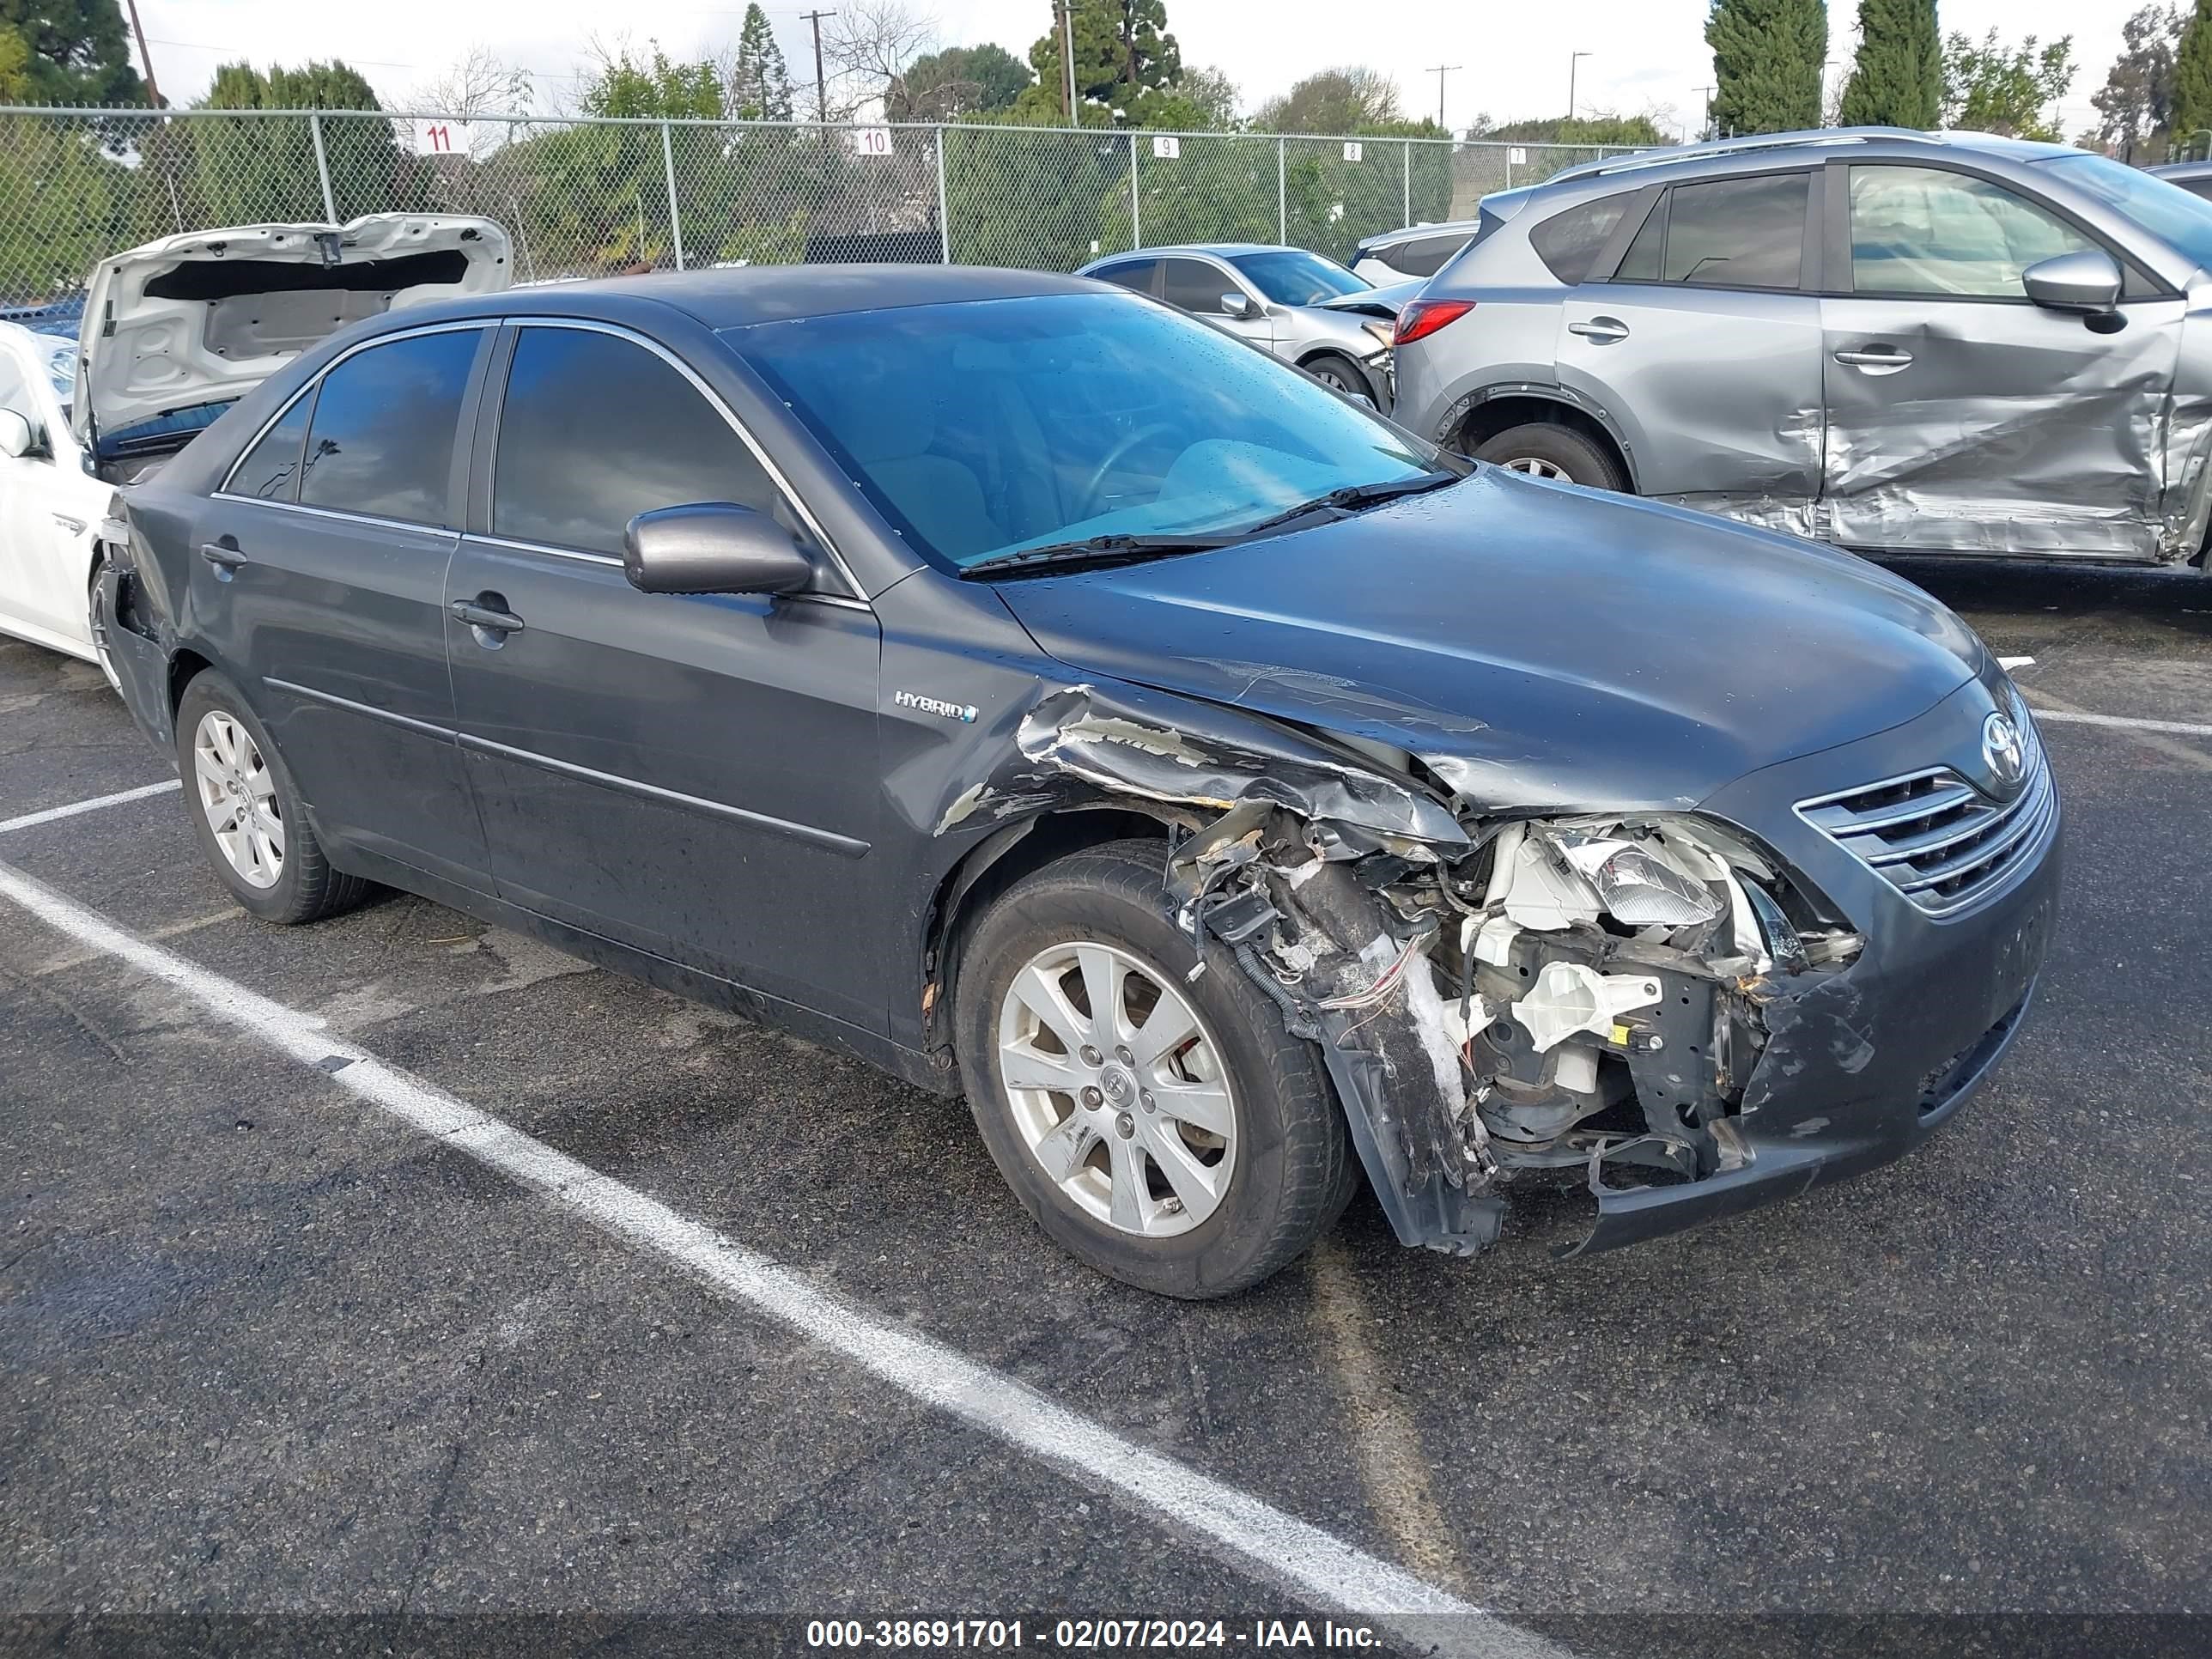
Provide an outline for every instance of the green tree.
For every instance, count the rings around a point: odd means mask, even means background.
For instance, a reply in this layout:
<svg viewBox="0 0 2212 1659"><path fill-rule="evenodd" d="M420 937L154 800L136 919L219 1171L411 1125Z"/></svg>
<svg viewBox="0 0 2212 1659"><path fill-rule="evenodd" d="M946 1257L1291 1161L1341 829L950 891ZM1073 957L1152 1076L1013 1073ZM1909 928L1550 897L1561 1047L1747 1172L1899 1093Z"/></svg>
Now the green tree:
<svg viewBox="0 0 2212 1659"><path fill-rule="evenodd" d="M768 18L757 0L751 0L746 9L730 77L729 112L738 118L789 122L793 113L793 90L787 67Z"/></svg>
<svg viewBox="0 0 2212 1659"><path fill-rule="evenodd" d="M220 224L323 219L324 210L312 134L306 120L264 116L254 118L204 118L177 124L183 140L163 161L187 166L196 182L196 207L200 224ZM422 161L401 146L390 120L343 114L323 123L325 154L335 206L341 221L369 212L416 210L429 206L428 173ZM274 64L265 74L244 61L220 65L198 108L211 110L380 112L381 104L364 76L340 60L291 68Z"/></svg>
<svg viewBox="0 0 2212 1659"><path fill-rule="evenodd" d="M2191 143L2200 131L2212 128L2212 0L2196 0L2177 53L2173 80L2172 131L2178 142Z"/></svg>
<svg viewBox="0 0 2212 1659"><path fill-rule="evenodd" d="M2176 62L2185 26L2184 13L2177 4L2151 4L2136 10L2123 26L2123 51L2109 71L2104 87L2091 96L2100 118L2093 139L2116 150L2125 159L2148 158L2165 153L2172 121Z"/></svg>
<svg viewBox="0 0 2212 1659"><path fill-rule="evenodd" d="M1936 0L1861 0L1859 9L1860 36L1854 66L1842 97L1839 118L1844 126L1887 125L1923 130L1934 129L1941 119L1943 88L1942 43L1937 24Z"/></svg>
<svg viewBox="0 0 2212 1659"><path fill-rule="evenodd" d="M1705 36L1713 52L1717 90L1712 106L1713 121L1724 132L1751 134L1816 128L1821 122L1821 74L1827 41L1827 19L1824 0L1713 0Z"/></svg>
<svg viewBox="0 0 2212 1659"><path fill-rule="evenodd" d="M992 116L1010 109L1033 82L1029 65L1000 46L988 43L971 47L951 47L922 55L890 84L885 97L886 118L894 120L954 120Z"/></svg>
<svg viewBox="0 0 2212 1659"><path fill-rule="evenodd" d="M2063 136L2051 106L2063 96L2075 75L2069 35L2042 46L2035 36L2026 36L2017 46L2005 45L1994 28L1978 43L1957 32L1947 39L1944 59L1944 124L1952 128L2057 143ZM2202 11L2212 0L2200 0Z"/></svg>
<svg viewBox="0 0 2212 1659"><path fill-rule="evenodd" d="M1286 91L1262 104L1252 121L1257 130L1278 132L1347 136L1399 122L1403 117L1397 85L1389 76L1363 65L1327 70L1303 78Z"/></svg>
<svg viewBox="0 0 2212 1659"><path fill-rule="evenodd" d="M0 0L0 26L13 30L29 47L29 60L20 79L23 101L88 106L137 104L145 102L145 85L132 64L119 0Z"/></svg>
<svg viewBox="0 0 2212 1659"><path fill-rule="evenodd" d="M1487 116L1478 117L1468 134L1468 138L1498 143L1589 147L1650 148L1668 143L1649 115L1622 116L1595 111L1584 116L1539 118L1494 124Z"/></svg>
<svg viewBox="0 0 2212 1659"><path fill-rule="evenodd" d="M1157 126L1157 111L1181 82L1181 51L1175 36L1167 32L1164 0L1069 0L1077 105L1072 125ZM1017 116L1038 124L1067 121L1060 29L1055 27L1032 44L1028 59L1038 79L1016 101Z"/></svg>

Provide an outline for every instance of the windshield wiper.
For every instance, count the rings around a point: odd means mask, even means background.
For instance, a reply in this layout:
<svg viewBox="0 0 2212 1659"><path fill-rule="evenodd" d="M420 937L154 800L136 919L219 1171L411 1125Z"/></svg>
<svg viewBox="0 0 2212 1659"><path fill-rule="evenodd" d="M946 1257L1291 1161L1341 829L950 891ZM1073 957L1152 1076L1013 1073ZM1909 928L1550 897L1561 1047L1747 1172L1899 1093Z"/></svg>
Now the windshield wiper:
<svg viewBox="0 0 2212 1659"><path fill-rule="evenodd" d="M1424 493L1460 481L1463 474L1446 469L1437 469L1406 479L1343 487L1290 507L1243 528L1240 536L1249 536L1277 528L1310 514L1332 509L1345 513L1412 495Z"/></svg>
<svg viewBox="0 0 2212 1659"><path fill-rule="evenodd" d="M1105 534L1082 539L1027 548L984 559L962 568L958 574L964 580L1012 573L1028 574L1073 566L1099 566L1129 562L1224 547L1243 539L1244 532L1230 534Z"/></svg>

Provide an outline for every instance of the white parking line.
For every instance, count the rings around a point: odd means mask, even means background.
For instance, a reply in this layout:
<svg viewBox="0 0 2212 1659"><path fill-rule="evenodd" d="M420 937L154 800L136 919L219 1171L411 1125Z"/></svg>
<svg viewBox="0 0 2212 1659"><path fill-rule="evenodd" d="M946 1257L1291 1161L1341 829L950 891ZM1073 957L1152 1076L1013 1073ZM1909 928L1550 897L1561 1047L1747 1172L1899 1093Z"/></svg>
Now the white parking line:
<svg viewBox="0 0 2212 1659"><path fill-rule="evenodd" d="M2110 715L2050 708L2039 702L2034 704L2034 714L2037 723L2063 723L2192 736L2212 737L2212 724Z"/></svg>
<svg viewBox="0 0 2212 1659"><path fill-rule="evenodd" d="M0 894L76 942L161 981L415 1129L468 1154L612 1236L662 1255L725 1293L837 1352L902 1391L1160 1518L1208 1537L1261 1575L1331 1606L1397 1626L1425 1644L1502 1659L1565 1659L1565 1650L1186 1464L1136 1444L1011 1377L817 1288L787 1268L331 1034L319 1019L254 993L134 934L12 866L0 861Z"/></svg>
<svg viewBox="0 0 2212 1659"><path fill-rule="evenodd" d="M0 821L0 834L32 828L76 816L173 792L181 788L180 779L171 779L161 782Z"/></svg>

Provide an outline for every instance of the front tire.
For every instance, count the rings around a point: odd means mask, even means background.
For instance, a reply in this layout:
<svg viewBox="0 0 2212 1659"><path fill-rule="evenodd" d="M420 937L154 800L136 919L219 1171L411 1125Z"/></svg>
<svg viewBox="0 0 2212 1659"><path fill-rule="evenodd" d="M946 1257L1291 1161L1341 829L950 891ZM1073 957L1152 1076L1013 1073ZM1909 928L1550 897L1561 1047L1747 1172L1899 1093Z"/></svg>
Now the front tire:
<svg viewBox="0 0 2212 1659"><path fill-rule="evenodd" d="M1474 450L1474 459L1535 477L1552 478L1614 492L1626 492L1630 483L1618 464L1595 441L1571 428L1552 422L1524 423L1496 434Z"/></svg>
<svg viewBox="0 0 2212 1659"><path fill-rule="evenodd" d="M1380 400L1376 390L1363 369L1346 357L1335 353L1323 353L1307 361L1303 366L1308 373L1340 392L1367 398L1370 405L1380 408Z"/></svg>
<svg viewBox="0 0 2212 1659"><path fill-rule="evenodd" d="M1304 1252L1341 1213L1357 1179L1341 1112L1316 1049L1284 1030L1281 1015L1219 944L1208 941L1205 972L1192 981L1193 948L1161 913L1164 843L1127 841L1073 854L1018 882L982 913L962 952L955 1014L965 1090L987 1149L1022 1204L1062 1249L1102 1273L1146 1290L1189 1299L1223 1297L1261 1283Z"/></svg>
<svg viewBox="0 0 2212 1659"><path fill-rule="evenodd" d="M263 726L231 682L210 669L191 679L179 702L176 720L179 770L195 834L219 878L242 907L262 920L289 926L319 920L356 905L369 890L369 883L331 868L312 829L299 788Z"/></svg>

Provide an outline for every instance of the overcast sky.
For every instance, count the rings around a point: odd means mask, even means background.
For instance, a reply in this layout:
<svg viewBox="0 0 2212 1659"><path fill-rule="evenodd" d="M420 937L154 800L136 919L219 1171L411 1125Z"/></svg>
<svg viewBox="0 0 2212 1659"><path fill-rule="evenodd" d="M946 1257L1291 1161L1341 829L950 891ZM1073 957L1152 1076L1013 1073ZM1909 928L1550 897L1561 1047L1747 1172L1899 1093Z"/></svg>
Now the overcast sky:
<svg viewBox="0 0 2212 1659"><path fill-rule="evenodd" d="M1188 65L1219 65L1239 87L1246 111L1314 70L1358 62L1394 76L1410 108L1434 112L1437 63L1462 65L1445 78L1446 125L1460 129L1484 112L1504 119L1565 112L1570 52L1579 50L1577 106L1620 112L1670 111L1677 123L1696 120L1712 68L1701 35L1707 0L1548 0L1547 3L1498 3L1498 0L1399 0L1376 8L1334 0L1168 0L1169 19ZM179 102L202 93L217 61L245 55L261 64L342 56L363 71L391 106L477 43L539 76L539 108L559 107L594 31L657 40L673 55L693 55L733 41L744 9L654 0L368 0L368 3L301 3L299 0L138 0L163 93ZM2078 73L2063 109L2069 137L2094 119L2088 99L2120 51L2120 24L2138 0L1940 0L1941 27L1979 36L1994 26L2008 37L2073 35ZM1050 25L1051 0L919 0L914 9L933 19L944 45L997 42L1020 57ZM803 11L836 0L807 0L767 9L797 80L809 74L811 58ZM1856 0L1831 0L1832 76L1847 73Z"/></svg>

